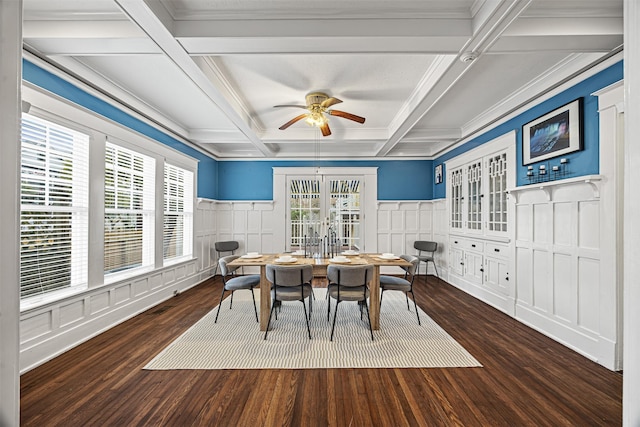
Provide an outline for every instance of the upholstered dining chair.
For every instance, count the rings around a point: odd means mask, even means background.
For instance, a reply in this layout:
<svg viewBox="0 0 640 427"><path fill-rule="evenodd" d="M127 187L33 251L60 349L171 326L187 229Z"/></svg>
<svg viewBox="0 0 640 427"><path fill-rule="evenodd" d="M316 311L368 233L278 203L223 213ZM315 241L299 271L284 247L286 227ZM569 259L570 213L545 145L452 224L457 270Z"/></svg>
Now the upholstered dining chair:
<svg viewBox="0 0 640 427"><path fill-rule="evenodd" d="M380 286L381 292L380 303L380 307L382 307L382 298L385 291L401 291L405 293L408 311L410 310L408 296L409 291L412 295L419 326L421 324L413 290L413 283L420 260L416 257L411 255L400 255L401 258L411 263L411 266L401 267L405 272L403 278L395 276L384 275L380 275Z"/></svg>
<svg viewBox="0 0 640 427"><path fill-rule="evenodd" d="M218 262L223 280L223 286L216 316L214 323L216 324L224 296L225 291L230 291L231 293L229 309L232 309L234 291L239 290L249 290L252 295L256 320L259 321L258 318L255 296L253 290L256 287L260 285L260 275L256 274L252 275L246 275L230 277L239 267L232 268L228 266L228 263L238 258L238 255L231 255L220 258Z"/></svg>
<svg viewBox="0 0 640 427"><path fill-rule="evenodd" d="M428 266L429 262L433 263L436 275L439 279L439 276L435 262L434 255L437 250L438 242L430 241L414 241L414 249L418 249L418 254L416 255L420 262L425 262L426 265L425 270L425 277L428 273ZM416 274L419 274L419 264L417 269Z"/></svg>
<svg viewBox="0 0 640 427"><path fill-rule="evenodd" d="M369 294L369 290L368 283L373 276L373 265L357 265L355 266L330 264L327 268L327 275L328 285L327 292L330 297L328 302L327 317L327 321L329 321L331 303L331 299L335 299L336 303L331 333L330 341L333 340L338 308L339 304L344 301L355 301L359 302L361 319L362 319L362 307L366 309L368 322L372 341L374 340L367 301Z"/></svg>
<svg viewBox="0 0 640 427"><path fill-rule="evenodd" d="M272 284L271 291L271 295L272 303L267 326L264 337L266 341L270 325L271 319L277 305L281 305L284 301L298 301L302 302L304 314L308 332L309 339L311 339L311 335L309 323L312 309L312 299L309 297L313 294L311 282L313 277L313 268L311 264L299 265L282 265L268 264L266 267L266 278ZM308 316L305 301L308 297L309 299L309 311Z"/></svg>
<svg viewBox="0 0 640 427"><path fill-rule="evenodd" d="M231 255L235 254L235 250L239 249L239 241L219 241L214 243L214 249L216 253L216 258L219 260L222 254L227 253ZM218 265L217 263L214 272L214 277L217 273Z"/></svg>

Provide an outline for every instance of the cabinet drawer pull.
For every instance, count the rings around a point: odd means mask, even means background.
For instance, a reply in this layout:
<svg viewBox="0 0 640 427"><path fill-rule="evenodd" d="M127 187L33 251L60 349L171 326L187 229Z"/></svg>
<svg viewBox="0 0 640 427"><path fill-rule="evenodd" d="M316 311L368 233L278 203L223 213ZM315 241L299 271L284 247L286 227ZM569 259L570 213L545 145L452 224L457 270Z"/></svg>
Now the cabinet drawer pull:
<svg viewBox="0 0 640 427"><path fill-rule="evenodd" d="M474 244L470 245L474 248L477 246Z"/></svg>
<svg viewBox="0 0 640 427"><path fill-rule="evenodd" d="M464 262L460 262L460 265L464 265Z"/></svg>
<svg viewBox="0 0 640 427"><path fill-rule="evenodd" d="M496 252L500 252L500 249L496 248L494 248L495 253Z"/></svg>
<svg viewBox="0 0 640 427"><path fill-rule="evenodd" d="M455 244L458 244L458 241L454 241Z"/></svg>
<svg viewBox="0 0 640 427"><path fill-rule="evenodd" d="M484 269L482 268L480 268L480 272L484 272Z"/></svg>
<svg viewBox="0 0 640 427"><path fill-rule="evenodd" d="M505 280L508 281L509 281L509 277L506 277Z"/></svg>

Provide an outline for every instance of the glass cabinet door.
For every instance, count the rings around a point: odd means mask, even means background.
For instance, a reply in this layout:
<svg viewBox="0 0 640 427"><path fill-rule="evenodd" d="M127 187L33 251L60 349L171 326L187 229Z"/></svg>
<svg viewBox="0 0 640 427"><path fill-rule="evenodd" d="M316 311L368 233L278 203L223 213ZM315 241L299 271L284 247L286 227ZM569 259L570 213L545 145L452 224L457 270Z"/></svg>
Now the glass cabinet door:
<svg viewBox="0 0 640 427"><path fill-rule="evenodd" d="M463 215L462 211L463 207L463 172L462 168L451 170L450 181L450 187L451 191L450 204L451 202L450 211L451 212L450 225L451 229L461 230L463 226Z"/></svg>
<svg viewBox="0 0 640 427"><path fill-rule="evenodd" d="M489 157L487 161L488 184L488 195L489 201L487 226L489 231L496 232L507 232L507 158L506 153L500 153Z"/></svg>
<svg viewBox="0 0 640 427"><path fill-rule="evenodd" d="M470 164L467 166L466 171L468 203L467 218L467 228L470 230L482 230L482 199L483 195L482 190L482 161L478 161Z"/></svg>

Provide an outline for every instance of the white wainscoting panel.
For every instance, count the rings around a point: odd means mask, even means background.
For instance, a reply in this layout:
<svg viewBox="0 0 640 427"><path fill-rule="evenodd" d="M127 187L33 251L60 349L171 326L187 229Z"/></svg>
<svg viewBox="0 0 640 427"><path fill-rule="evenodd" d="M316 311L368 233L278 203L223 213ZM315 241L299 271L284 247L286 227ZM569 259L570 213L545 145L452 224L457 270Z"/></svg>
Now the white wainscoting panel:
<svg viewBox="0 0 640 427"><path fill-rule="evenodd" d="M613 337L606 336L601 326L616 322L616 313L604 313L601 309L600 296L609 292L610 284L602 281L601 269L602 263L600 247L602 239L601 228L602 206L597 186L590 182L579 180L555 186L551 184L548 188L519 188L517 192L516 219L516 257L517 275L516 286L517 294L515 318L552 337L590 358L606 365L614 359L612 341Z"/></svg>
<svg viewBox="0 0 640 427"><path fill-rule="evenodd" d="M417 254L413 246L416 240L438 241L439 249L436 257L439 267L442 256L446 231L444 227L439 229L439 234L434 233L434 220L436 216L440 222L446 223L446 210L443 214L442 206L447 206L442 201L377 201L377 210L378 227L377 236L377 252L391 252L395 254ZM398 268L384 269L380 271L389 273L397 272ZM429 274L436 274L433 265L429 264ZM424 263L420 267L424 273ZM443 229L445 233L441 234Z"/></svg>

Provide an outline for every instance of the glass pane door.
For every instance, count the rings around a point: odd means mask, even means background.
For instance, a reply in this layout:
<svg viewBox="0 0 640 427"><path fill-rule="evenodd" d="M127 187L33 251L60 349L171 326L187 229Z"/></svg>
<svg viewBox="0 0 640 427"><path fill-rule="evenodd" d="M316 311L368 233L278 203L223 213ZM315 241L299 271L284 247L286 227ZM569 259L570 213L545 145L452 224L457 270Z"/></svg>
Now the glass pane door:
<svg viewBox="0 0 640 427"><path fill-rule="evenodd" d="M338 250L351 249L360 250L361 246L360 241L360 226L361 222L360 211L360 185L361 183L359 179L330 179L329 184L330 197L329 218L329 235L335 237L338 244Z"/></svg>
<svg viewBox="0 0 640 427"><path fill-rule="evenodd" d="M322 227L321 202L320 180L316 179L302 178L291 178L288 185L289 195L289 215L290 245L291 250L300 250L304 248L305 242L309 243L310 239L316 239L320 238L322 231Z"/></svg>
<svg viewBox="0 0 640 427"><path fill-rule="evenodd" d="M288 178L289 206L289 234L288 239L290 250L294 251L307 249L313 256L316 252L323 253L331 250L338 252L347 249L361 250L361 179L349 177L325 176L313 177L292 177Z"/></svg>

